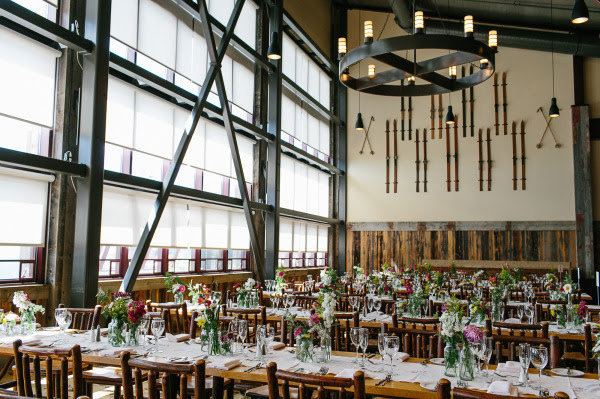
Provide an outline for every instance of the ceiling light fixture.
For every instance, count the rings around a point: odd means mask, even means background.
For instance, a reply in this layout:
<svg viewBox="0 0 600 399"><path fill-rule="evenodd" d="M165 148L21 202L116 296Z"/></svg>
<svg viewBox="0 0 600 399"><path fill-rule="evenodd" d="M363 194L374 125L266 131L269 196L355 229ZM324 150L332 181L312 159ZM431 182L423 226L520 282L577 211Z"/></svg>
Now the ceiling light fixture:
<svg viewBox="0 0 600 399"><path fill-rule="evenodd" d="M589 19L589 12L585 0L575 0L575 2L572 10L571 21L574 24L581 24L587 22Z"/></svg>
<svg viewBox="0 0 600 399"><path fill-rule="evenodd" d="M551 105L549 109L549 117L554 118L559 117L560 114L555 95L555 90L554 67L554 42L553 38L551 42L552 58L552 93L553 93L551 101ZM553 19L553 4L552 0L550 2L550 24L552 27Z"/></svg>
<svg viewBox="0 0 600 399"><path fill-rule="evenodd" d="M273 32L272 35L271 42L268 48L267 57L268 58L273 60L277 60L281 59L281 49L279 43L277 32Z"/></svg>

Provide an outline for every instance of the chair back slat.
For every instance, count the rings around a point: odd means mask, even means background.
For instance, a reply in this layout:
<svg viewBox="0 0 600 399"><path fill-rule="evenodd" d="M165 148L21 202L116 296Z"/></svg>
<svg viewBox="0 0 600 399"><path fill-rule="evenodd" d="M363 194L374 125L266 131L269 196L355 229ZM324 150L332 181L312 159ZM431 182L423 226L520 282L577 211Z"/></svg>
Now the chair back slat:
<svg viewBox="0 0 600 399"><path fill-rule="evenodd" d="M99 324L102 310L102 305L97 305L93 308L66 308L72 315L72 327L76 329L83 330L88 330L97 328ZM62 304L59 304L58 307L62 308L66 307Z"/></svg>
<svg viewBox="0 0 600 399"><path fill-rule="evenodd" d="M173 334L186 333L188 332L188 319L187 304L185 303L178 304L174 303L155 303L147 300L147 310L150 312L161 312L161 315L165 316L165 332Z"/></svg>

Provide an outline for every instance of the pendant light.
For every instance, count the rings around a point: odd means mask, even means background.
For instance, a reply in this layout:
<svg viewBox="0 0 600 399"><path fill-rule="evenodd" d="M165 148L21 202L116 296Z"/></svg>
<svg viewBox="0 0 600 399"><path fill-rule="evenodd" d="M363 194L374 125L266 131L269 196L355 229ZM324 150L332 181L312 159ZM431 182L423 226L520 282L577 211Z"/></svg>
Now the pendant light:
<svg viewBox="0 0 600 399"><path fill-rule="evenodd" d="M355 130L360 131L364 131L365 129L365 128L361 112L358 112L356 124L355 122Z"/></svg>
<svg viewBox="0 0 600 399"><path fill-rule="evenodd" d="M557 100L555 96L554 67L554 55L553 46L554 42L552 38L551 46L552 54L552 87L553 95L551 101L551 105L549 111L549 117L554 118L559 117L560 113L559 114L559 109L557 104ZM551 26L553 22L553 4L552 0L550 2L550 12Z"/></svg>
<svg viewBox="0 0 600 399"><path fill-rule="evenodd" d="M587 22L589 19L589 12L585 0L575 0L575 2L572 10L571 21L574 24L581 24Z"/></svg>
<svg viewBox="0 0 600 399"><path fill-rule="evenodd" d="M453 113L452 106L453 105L449 105L448 108L446 116L445 121L447 125L454 125L455 123L455 117Z"/></svg>
<svg viewBox="0 0 600 399"><path fill-rule="evenodd" d="M281 59L281 49L279 43L277 32L273 32L272 35L271 42L268 48L267 58L274 60L278 60Z"/></svg>

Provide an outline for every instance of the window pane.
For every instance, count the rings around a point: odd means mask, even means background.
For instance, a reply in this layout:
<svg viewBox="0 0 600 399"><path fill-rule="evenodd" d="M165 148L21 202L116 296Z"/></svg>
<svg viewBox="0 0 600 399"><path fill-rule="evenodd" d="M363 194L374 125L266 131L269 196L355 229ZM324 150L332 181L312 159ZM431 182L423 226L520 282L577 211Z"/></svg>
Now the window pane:
<svg viewBox="0 0 600 399"><path fill-rule="evenodd" d="M201 253L202 261L202 270L211 271L222 270L222 264L223 252L220 250L202 249Z"/></svg>
<svg viewBox="0 0 600 399"><path fill-rule="evenodd" d="M132 156L132 174L136 176L142 177L154 180L162 180L163 160L159 158L149 155L133 151Z"/></svg>
<svg viewBox="0 0 600 399"><path fill-rule="evenodd" d="M13 150L25 152L33 154L40 155L40 141L42 134L42 128L40 126L21 121L7 117L0 116L0 147L7 148Z"/></svg>
<svg viewBox="0 0 600 399"><path fill-rule="evenodd" d="M113 171L118 172L122 172L123 156L123 148L107 143L105 146L105 158L104 169Z"/></svg>

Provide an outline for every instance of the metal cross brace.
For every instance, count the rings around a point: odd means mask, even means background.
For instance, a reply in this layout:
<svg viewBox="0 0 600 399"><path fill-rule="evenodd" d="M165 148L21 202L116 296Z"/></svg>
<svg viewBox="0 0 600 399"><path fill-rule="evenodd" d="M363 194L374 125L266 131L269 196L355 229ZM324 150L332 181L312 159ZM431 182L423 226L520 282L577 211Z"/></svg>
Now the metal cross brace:
<svg viewBox="0 0 600 399"><path fill-rule="evenodd" d="M131 292L172 190L178 173L208 98L212 86L215 81L223 113L224 124L227 132L245 215L250 234L253 253L258 270L264 270L262 253L253 220L234 129L228 104L221 69L221 65L229 43L232 37L245 0L237 0L229 20L224 34L217 49L215 43L211 25L205 0L200 0L198 6L205 38L210 59L210 66L199 93L197 101L192 110L179 144L171 162L160 191L128 268L121 286L120 291Z"/></svg>
<svg viewBox="0 0 600 399"><path fill-rule="evenodd" d="M543 111L542 107L539 107L537 111L538 112L540 112L544 119L546 123L546 126L538 144L536 144L536 148L538 148L538 149L542 147L542 142L544 138L547 131L550 130L550 131L555 142L555 148L560 148L561 144L557 141L555 134L551 126L551 123L553 118L550 118L546 117L546 115Z"/></svg>
<svg viewBox="0 0 600 399"><path fill-rule="evenodd" d="M368 141L369 146L371 150L369 154L374 155L374 151L373 150L369 139L368 136L371 126L371 124L374 120L374 118L372 115L365 133L365 138L363 141L363 142L360 152L359 150L359 154L363 154L364 146L365 148L365 143Z"/></svg>

